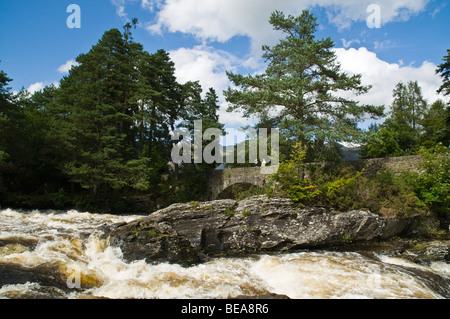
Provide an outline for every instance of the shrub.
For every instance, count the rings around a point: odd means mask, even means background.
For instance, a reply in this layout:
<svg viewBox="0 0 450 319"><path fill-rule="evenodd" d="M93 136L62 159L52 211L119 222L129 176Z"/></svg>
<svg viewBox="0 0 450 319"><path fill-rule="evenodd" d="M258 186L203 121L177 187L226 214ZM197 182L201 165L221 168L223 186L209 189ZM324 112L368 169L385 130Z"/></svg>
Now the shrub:
<svg viewBox="0 0 450 319"><path fill-rule="evenodd" d="M298 143L293 147L294 149L289 159L280 163L278 171L275 175L272 176L272 181L278 185L278 192L282 195L287 196L297 202L304 204L316 197L320 192L315 185L312 184L304 178L305 168L304 160L306 155L306 150L301 143Z"/></svg>
<svg viewBox="0 0 450 319"><path fill-rule="evenodd" d="M225 208L224 214L229 217L233 217L235 214L235 212L232 206L229 206Z"/></svg>
<svg viewBox="0 0 450 319"><path fill-rule="evenodd" d="M372 176L367 175L364 171L357 172L349 166L342 165L310 165L306 166L303 162L306 151L302 148L301 144L297 144L290 159L280 164L280 169L273 179L278 187L278 193L289 197L293 200L303 205L311 204L328 206L341 211L356 209L367 209L374 213L386 216L415 217L428 215L430 211L449 217L450 211L450 150L440 145L428 150L422 149L421 154L424 158L420 173L407 171L396 173L389 169ZM308 174L308 181L303 177Z"/></svg>
<svg viewBox="0 0 450 319"><path fill-rule="evenodd" d="M441 143L430 149L423 149L418 153L423 156L423 161L420 168L423 169L423 173L419 176L415 185L415 192L417 195L431 210L448 218L450 214L450 150Z"/></svg>
<svg viewBox="0 0 450 319"><path fill-rule="evenodd" d="M335 178L321 186L321 199L322 203L326 204L333 207L345 209L348 208L352 208L355 198L352 198L352 194L351 190L352 186L355 182L364 172L358 172L356 173L347 173L340 177Z"/></svg>

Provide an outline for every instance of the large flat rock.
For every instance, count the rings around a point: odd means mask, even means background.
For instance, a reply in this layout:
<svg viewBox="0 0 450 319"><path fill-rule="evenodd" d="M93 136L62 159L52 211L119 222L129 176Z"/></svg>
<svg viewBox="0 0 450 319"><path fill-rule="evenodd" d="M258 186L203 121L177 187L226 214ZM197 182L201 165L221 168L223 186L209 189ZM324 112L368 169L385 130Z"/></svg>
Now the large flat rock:
<svg viewBox="0 0 450 319"><path fill-rule="evenodd" d="M321 248L343 244L383 239L400 235L409 225L403 220L385 219L366 210L356 210L342 213L323 207L309 207L301 208L291 200L283 198L268 198L264 196L257 196L238 202L231 200L220 200L202 203L176 204L128 224L116 225L104 233L109 237L111 244L120 247L125 258L130 261L144 259L148 262L168 262L186 265L198 263L210 257L225 256L237 256L273 252L286 252L310 248Z"/></svg>

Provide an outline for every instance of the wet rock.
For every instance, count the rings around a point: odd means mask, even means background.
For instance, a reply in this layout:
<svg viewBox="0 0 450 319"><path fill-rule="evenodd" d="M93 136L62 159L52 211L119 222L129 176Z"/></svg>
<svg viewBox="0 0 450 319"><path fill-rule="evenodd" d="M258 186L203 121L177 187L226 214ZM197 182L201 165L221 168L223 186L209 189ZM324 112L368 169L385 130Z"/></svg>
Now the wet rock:
<svg viewBox="0 0 450 319"><path fill-rule="evenodd" d="M38 239L32 238L26 238L13 236L9 238L0 240L0 247L4 247L10 245L17 245L25 247L28 249L33 250L37 245L39 241Z"/></svg>
<svg viewBox="0 0 450 319"><path fill-rule="evenodd" d="M105 236L109 237L111 244L121 248L125 258L129 261L145 259L148 263L165 261L189 265L203 261L210 257L225 256L243 256L251 254L274 252L285 252L311 248L319 248L357 242L364 242L399 235L407 226L402 220L402 225L394 227L394 222L383 219L370 212L361 210L339 213L324 207L311 207L301 208L289 199L281 198L268 198L264 196L255 196L239 202L232 200L220 200L203 203L174 204L149 216L127 224L117 225L105 231Z"/></svg>
<svg viewBox="0 0 450 319"><path fill-rule="evenodd" d="M28 250L27 249L25 246L18 244L7 244L7 245L0 247L0 257L6 256L14 254L20 254Z"/></svg>
<svg viewBox="0 0 450 319"><path fill-rule="evenodd" d="M43 287L51 287L65 291L71 291L68 287L65 279L59 272L57 266L51 267L44 265L33 269L23 268L13 265L0 265L0 288L6 285L13 285L31 283L36 283Z"/></svg>
<svg viewBox="0 0 450 319"><path fill-rule="evenodd" d="M432 262L450 262L450 241L420 241L422 242L417 242L404 247L401 251L396 251L396 257L403 258L419 264L428 264Z"/></svg>
<svg viewBox="0 0 450 319"><path fill-rule="evenodd" d="M401 268L403 272L409 273L412 277L417 278L422 283L426 286L432 291L435 292L441 296L446 299L450 299L450 278L441 276L435 273L429 271L416 268L412 267L402 266L394 266L398 268Z"/></svg>

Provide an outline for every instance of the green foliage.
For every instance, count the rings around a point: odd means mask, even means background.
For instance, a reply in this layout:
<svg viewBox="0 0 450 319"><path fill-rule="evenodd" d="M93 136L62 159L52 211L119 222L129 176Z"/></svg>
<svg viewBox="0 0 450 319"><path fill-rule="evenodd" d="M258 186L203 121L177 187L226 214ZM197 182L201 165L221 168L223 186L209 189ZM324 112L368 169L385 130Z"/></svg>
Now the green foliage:
<svg viewBox="0 0 450 319"><path fill-rule="evenodd" d="M450 212L450 150L441 144L437 144L433 149L422 149L419 154L423 156L423 162L421 166L424 172L420 174L415 185L415 191L418 197L432 210L441 214L449 216Z"/></svg>
<svg viewBox="0 0 450 319"><path fill-rule="evenodd" d="M183 165L181 175L179 179L176 179L175 176L171 176L165 181L158 184L154 191L154 195L158 198L158 202L165 206L175 203L192 203L194 206L199 200L203 200L206 193L207 181L207 176L204 171L199 170L198 171L194 165Z"/></svg>
<svg viewBox="0 0 450 319"><path fill-rule="evenodd" d="M310 202L314 198L320 194L320 192L321 191L317 190L317 187L313 185L309 185L309 182L304 181L306 182L299 182L295 185L291 185L287 191L287 193L291 199L302 204L306 204Z"/></svg>
<svg viewBox="0 0 450 319"><path fill-rule="evenodd" d="M139 22L135 19L125 25L123 34L117 29L107 30L89 52L78 55L77 63L61 81L59 86L49 86L31 96L25 89L13 96L7 84L11 80L0 69L0 188L3 203L23 204L25 200L30 203L40 198L54 208L71 204L83 209L98 208L121 211L130 207L127 198L141 194L152 197L153 202L168 203L199 198L204 194L204 170L212 168L206 165L192 166L184 165L182 173L177 164L171 172L167 164L171 158L173 143L170 132L176 129L176 123L189 124L195 119L204 119L204 130L211 127L223 128L218 119L218 96L212 88L202 100L202 89L198 82L178 83L175 74L175 67L167 51L160 50L152 54L144 51L142 45L133 41L131 31ZM161 177L170 175L168 185L163 185Z"/></svg>
<svg viewBox="0 0 450 319"><path fill-rule="evenodd" d="M272 177L273 181L277 183L281 195L287 196L293 200L303 205L315 203L320 203L333 206L334 207L342 205L342 198L345 194L345 190L363 173L346 172L341 175L335 175L336 172L328 174L324 169L314 169L313 165L306 166L303 161L306 155L306 149L304 149L301 143L295 145L290 159L281 163L278 172ZM306 174L310 175L308 179L304 178Z"/></svg>
<svg viewBox="0 0 450 319"><path fill-rule="evenodd" d="M269 122L283 130L296 139L302 141L304 145L310 147L309 143L319 140L327 143L337 141L348 141L357 139L361 133L357 128L356 124L368 115L374 118L382 115L384 108L367 105L360 105L356 101L344 98L336 93L340 91L350 91L357 95L367 93L370 87L361 85L361 75L348 75L342 72L333 49L334 44L331 38L316 39L315 34L318 26L317 19L313 14L306 10L298 16L287 16L281 12L277 11L272 14L269 22L275 30L281 31L284 37L273 47L263 46L263 58L269 63L263 74L245 76L228 72L227 75L236 88L230 88L224 92L226 98L230 105L229 111L242 110L245 116L258 116L262 122Z"/></svg>
<svg viewBox="0 0 450 319"><path fill-rule="evenodd" d="M371 176L363 172L357 173L357 175L347 179L348 182L343 184L337 191L324 198L324 202L329 206L334 207L339 210L345 211L355 209L367 209L374 213L386 216L392 216L411 217L415 216L426 215L428 211L426 207L414 192L414 186L418 177L418 173L405 172L401 174L396 174L390 170L386 170ZM343 173L342 170L336 172L337 175L349 173Z"/></svg>
<svg viewBox="0 0 450 319"><path fill-rule="evenodd" d="M190 204L191 207L194 208L198 208L200 203L197 201L191 201Z"/></svg>
<svg viewBox="0 0 450 319"><path fill-rule="evenodd" d="M348 233L347 233L342 236L342 240L344 243L351 244L353 240L352 239L352 235Z"/></svg>
<svg viewBox="0 0 450 319"><path fill-rule="evenodd" d="M304 160L306 155L306 150L300 142L294 145L292 153L289 159L280 163L278 171L270 178L280 186L278 190L283 196L287 196L293 200L300 203L305 204L310 200L317 196L320 192L315 185L312 184L304 178L305 168Z"/></svg>
<svg viewBox="0 0 450 319"><path fill-rule="evenodd" d="M251 212L248 210L244 210L242 213L244 217L247 217L251 215Z"/></svg>
<svg viewBox="0 0 450 319"><path fill-rule="evenodd" d="M62 209L66 208L69 203L70 205L70 201L69 201L67 192L62 188L55 193L51 194L51 199L54 205L57 209Z"/></svg>
<svg viewBox="0 0 450 319"><path fill-rule="evenodd" d="M232 206L229 206L225 208L224 213L225 215L229 217L233 217L235 214L235 212Z"/></svg>
<svg viewBox="0 0 450 319"><path fill-rule="evenodd" d="M442 143L448 147L450 143L450 107L446 107L444 101L438 100L429 107L422 95L422 91L417 82L410 81L406 84L398 83L393 92L394 101L391 107L392 110L390 115L380 127L374 126L366 133L365 144L363 148L363 157L368 158L392 157L399 156L417 154L421 146L431 148L438 143Z"/></svg>
<svg viewBox="0 0 450 319"><path fill-rule="evenodd" d="M393 93L394 101L392 105L391 117L394 123L401 127L405 132L409 133L411 139L415 139L417 134L418 122L422 119L427 108L427 103L423 97L422 90L417 81L409 81L406 85L401 82L396 86Z"/></svg>
<svg viewBox="0 0 450 319"><path fill-rule="evenodd" d="M371 134L368 138L368 144L364 147L363 157L368 158L376 158L391 157L400 156L404 155L404 151L400 147L398 141L399 137L399 133L398 131L388 127L382 127L379 131L375 132L371 132Z"/></svg>
<svg viewBox="0 0 450 319"><path fill-rule="evenodd" d="M433 103L424 116L424 117L419 123L423 128L423 132L421 136L421 145L426 148L433 148L436 144L441 143L445 146L450 147L450 106L446 106L443 100L438 100Z"/></svg>
<svg viewBox="0 0 450 319"><path fill-rule="evenodd" d="M241 185L233 185L232 190L233 198L237 201L239 201L252 196L262 195L266 193L266 188L262 188L254 185L250 185L250 187L246 188L245 188Z"/></svg>
<svg viewBox="0 0 450 319"><path fill-rule="evenodd" d="M348 172L339 177L339 175L330 181L326 183L320 187L321 191L321 201L327 204L332 207L343 208L349 205L351 200L351 196L349 196L348 190L363 173L364 172L357 172L356 174L352 172Z"/></svg>
<svg viewBox="0 0 450 319"><path fill-rule="evenodd" d="M435 71L439 74L440 74L443 79L443 83L441 87L440 87L438 91L439 93L443 93L445 95L449 95L450 93L450 49L447 50L447 55L443 57L443 64L439 65L437 70Z"/></svg>
<svg viewBox="0 0 450 319"><path fill-rule="evenodd" d="M305 156L305 150L299 142L296 146L290 159L281 163L279 172L272 177L277 186L276 192L280 195L289 197L293 200L303 205L311 204L332 207L340 211L347 211L355 209L368 209L374 213L386 216L398 216L405 217L426 216L430 211L437 212L448 212L449 202L449 157L437 157L437 153L443 153L448 154L448 149L441 146L435 150L424 151L424 172L420 174L413 172L405 171L400 174L389 170L379 172L374 175L369 175L365 171L357 172L350 166L343 164L330 163L322 165L316 164L306 165L302 162Z"/></svg>
<svg viewBox="0 0 450 319"><path fill-rule="evenodd" d="M11 98L12 94L11 92L11 88L7 86L9 82L13 81L11 80L3 70L0 70L0 111L2 114L4 110L11 102Z"/></svg>

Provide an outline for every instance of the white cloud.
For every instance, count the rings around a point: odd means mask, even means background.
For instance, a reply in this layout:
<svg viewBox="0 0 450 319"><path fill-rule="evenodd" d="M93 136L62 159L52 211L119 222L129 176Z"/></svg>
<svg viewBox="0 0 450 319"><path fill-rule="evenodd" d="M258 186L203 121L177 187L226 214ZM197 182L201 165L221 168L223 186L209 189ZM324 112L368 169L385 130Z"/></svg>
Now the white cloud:
<svg viewBox="0 0 450 319"><path fill-rule="evenodd" d="M298 15L302 10L317 7L325 8L329 21L340 29L344 29L356 22L365 22L369 15L367 8L370 4L375 3L380 6L382 26L392 22L405 21L424 11L431 0L345 0L193 0L110 0L118 9L117 15L125 15L125 6L132 2L139 2L141 7L155 14L155 20L147 24L147 29L153 33L178 32L189 34L202 41L203 45L190 48L182 48L170 52L171 59L175 62L178 81L182 82L199 80L205 92L209 87L214 87L219 96L222 108L220 112L222 122L229 127L248 124L248 119L243 119L240 114L224 112L227 106L222 93L230 84L224 71L237 71L243 74L241 67L257 70L261 67L257 58L261 53L260 49L262 44L275 44L279 38L279 32L273 31L268 21L271 13L277 9L287 14ZM350 48L356 44L360 45L365 41L354 39L348 40L342 39L344 48L335 49L343 70L351 74L362 74L363 84L373 86L369 93L355 98L365 104L384 105L388 108L392 102L392 91L397 83L417 80L422 88L424 97L431 102L439 98L436 91L441 84L441 78L435 74L436 65L427 61L418 66L389 63L378 58L376 54L361 46L358 50ZM217 50L207 45L210 41L225 42L236 36L247 36L251 41L252 48L250 57L240 58L223 51ZM395 46L397 44L387 41L374 43L378 49Z"/></svg>
<svg viewBox="0 0 450 319"><path fill-rule="evenodd" d="M322 7L328 7L328 15L329 21L337 26L341 29L348 27L353 23L359 21L365 21L370 16L371 12L367 12L369 5L374 4L379 5L381 12L381 24L384 25L391 22L400 21L407 21L411 17L423 11L431 0L379 0L375 1L371 0L317 0L312 3Z"/></svg>
<svg viewBox="0 0 450 319"><path fill-rule="evenodd" d="M354 44L360 44L361 42L360 40L356 39L349 40L343 39L345 38L341 39L343 44L343 47L347 49L348 48L352 46Z"/></svg>
<svg viewBox="0 0 450 319"><path fill-rule="evenodd" d="M127 15L125 11L126 0L111 0L111 2L116 8L116 14L120 17L127 17Z"/></svg>
<svg viewBox="0 0 450 319"><path fill-rule="evenodd" d="M225 51L216 50L207 46L196 46L193 48L182 48L169 52L171 60L175 63L176 70L175 74L179 82L184 83L188 81L199 81L205 91L210 87L219 88L225 88L228 84L228 79L225 72L228 71L236 70L236 66L239 62L238 58Z"/></svg>
<svg viewBox="0 0 450 319"><path fill-rule="evenodd" d="M141 0L141 7L148 10L152 12L162 7L164 0Z"/></svg>
<svg viewBox="0 0 450 319"><path fill-rule="evenodd" d="M116 7L116 13L119 17L124 18L128 21L128 15L126 11L126 6L131 3L135 3L140 2L140 7L151 12L153 12L161 7L161 5L164 0L110 0L111 4Z"/></svg>
<svg viewBox="0 0 450 319"><path fill-rule="evenodd" d="M55 82L51 83L47 82L38 82L31 84L27 89L27 90L30 94L34 94L36 92L41 91L47 86L52 85L56 87L59 87L59 82ZM16 91L15 94L17 93Z"/></svg>
<svg viewBox="0 0 450 319"><path fill-rule="evenodd" d="M207 46L196 46L190 49L186 48L182 48L169 52L171 60L175 63L175 72L178 82L185 83L188 81L199 81L205 93L211 87L215 89L218 96L221 108L219 113L221 122L228 127L238 127L253 124L253 122L243 118L241 114L235 113L230 113L226 112L228 105L224 100L223 91L227 89L230 83L225 71L236 72L238 67L246 65L252 66L256 66L256 62L251 59L241 59L225 51L217 50Z"/></svg>
<svg viewBox="0 0 450 319"><path fill-rule="evenodd" d="M347 49L343 48L334 49L342 70L350 75L361 74L363 85L371 85L372 89L367 94L351 97L364 104L377 105L385 105L388 112L393 101L392 92L398 82L417 81L422 88L423 96L431 103L441 97L436 91L442 83L440 76L435 73L437 66L429 61L423 62L420 66L406 65L400 63L389 63L380 59L375 53L363 47L357 49L351 48ZM217 51L207 46L197 46L191 49L182 48L170 52L171 59L175 62L177 80L181 83L189 81L199 81L205 91L210 87L214 88L218 94L221 107L220 114L221 121L228 127L239 127L254 123L254 121L243 118L241 113L229 113L225 111L228 105L223 96L223 91L231 85L224 71L240 72L240 68L247 60L236 57L224 51ZM256 67L256 62L251 65Z"/></svg>
<svg viewBox="0 0 450 319"><path fill-rule="evenodd" d="M35 83L30 85L27 90L30 94L34 94L34 93L42 90L46 85L44 82L37 82Z"/></svg>
<svg viewBox="0 0 450 319"><path fill-rule="evenodd" d="M422 88L423 97L431 103L438 99L443 97L436 92L442 82L440 76L435 73L437 66L429 61L424 61L420 66L416 67L411 65L405 66L401 63L389 63L378 58L376 54L367 50L366 48L362 47L358 49L351 48L347 50L343 48L334 49L343 71L349 74L362 74L362 84L367 85L372 85L372 89L366 94L355 98L362 103L374 105L385 105L387 111L389 111L393 100L392 94L396 84L400 82L417 81Z"/></svg>
<svg viewBox="0 0 450 319"><path fill-rule="evenodd" d="M270 44L277 38L268 23L268 19L272 11L281 10L288 14L298 15L302 10L316 6L327 8L329 21L342 29L357 21L365 21L368 17L367 8L374 0L281 0L277 1L269 0L232 0L222 1L200 0L158 0L158 6L157 21L148 27L151 32L161 33L165 30L172 32L179 32L191 34L204 41L217 41L224 42L235 36L247 36L252 39L253 49L258 50L263 43ZM423 11L430 0L376 0L381 9L381 19L382 25L394 21L404 21Z"/></svg>
<svg viewBox="0 0 450 319"><path fill-rule="evenodd" d="M222 1L200 0L166 0L162 5L160 10L157 14L157 20L155 24L151 25L148 29L153 32L161 32L165 30L172 32L181 32L191 34L199 39L203 41L214 41L225 42L235 36L248 36L261 45L264 39L270 38L273 33L272 29L268 22L271 12L282 6L287 2L291 2L290 6L292 11L294 7L300 8L299 13L304 6L298 4L298 0L294 6L293 1L279 0L280 1L267 0L232 0Z"/></svg>
<svg viewBox="0 0 450 319"><path fill-rule="evenodd" d="M74 66L80 65L74 60L69 60L64 64L60 66L57 70L60 73L64 74L69 73L70 69Z"/></svg>

